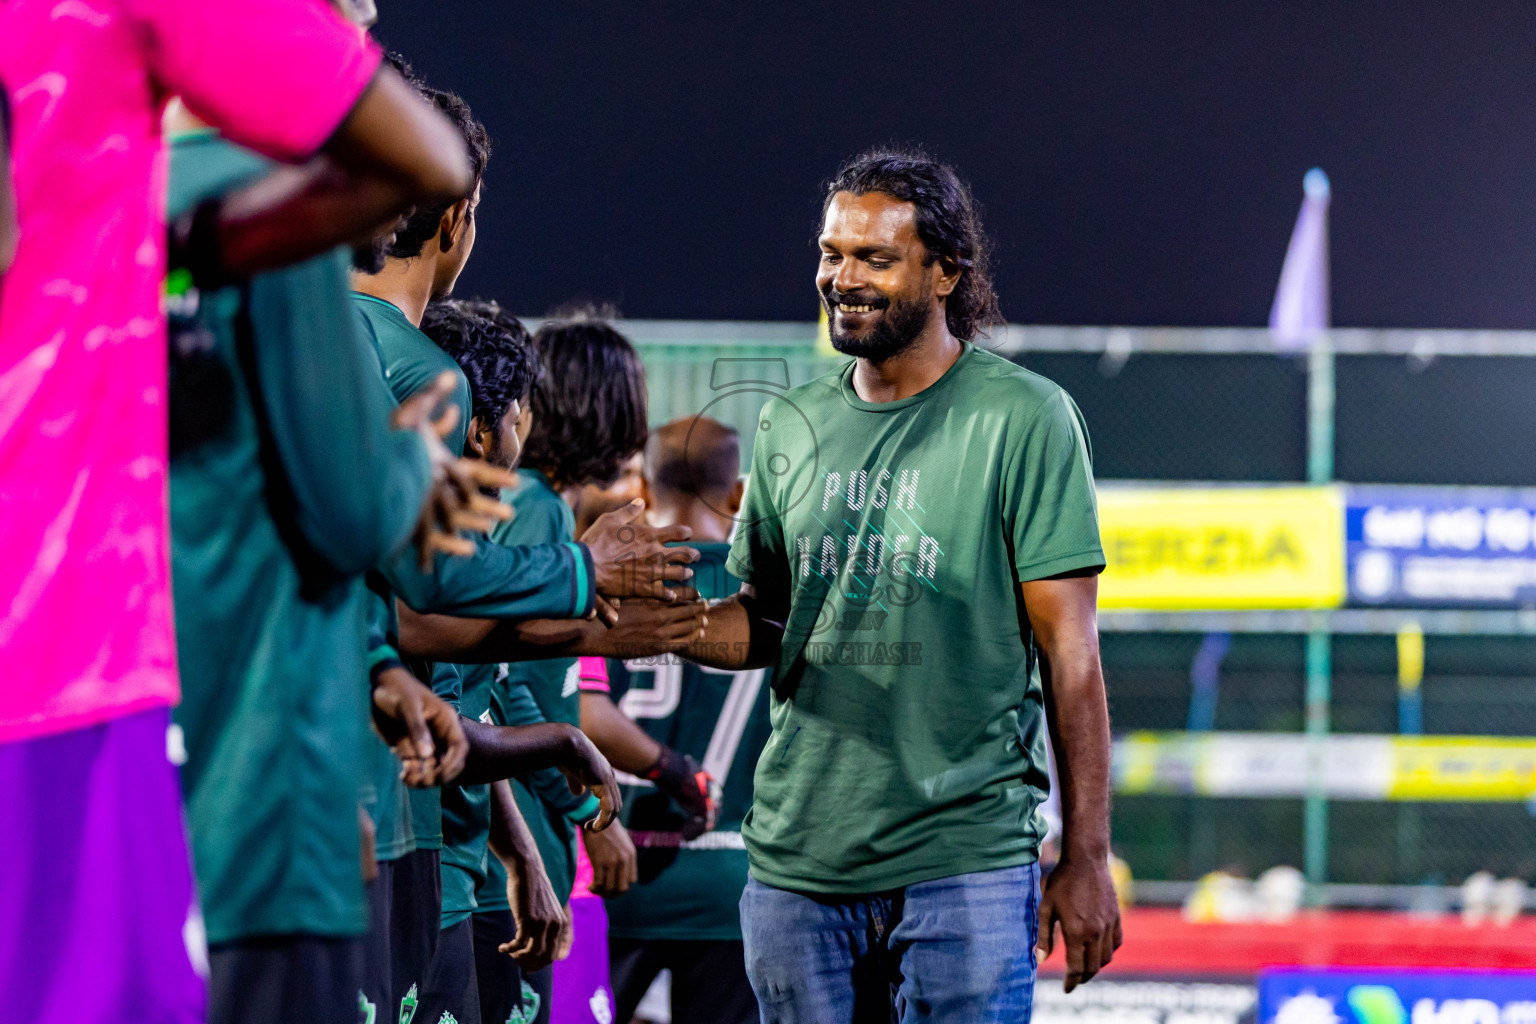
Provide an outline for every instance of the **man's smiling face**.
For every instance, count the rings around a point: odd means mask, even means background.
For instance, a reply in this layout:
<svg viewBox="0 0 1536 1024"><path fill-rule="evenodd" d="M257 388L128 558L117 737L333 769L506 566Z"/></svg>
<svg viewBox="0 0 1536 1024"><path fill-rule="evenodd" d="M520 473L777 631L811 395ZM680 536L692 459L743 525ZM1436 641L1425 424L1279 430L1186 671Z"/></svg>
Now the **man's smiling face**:
<svg viewBox="0 0 1536 1024"><path fill-rule="evenodd" d="M954 286L944 275L940 261L932 260L918 233L915 206L877 191L861 195L838 191L828 203L818 241L821 254L816 283L829 319L831 341L838 351L879 363L909 348L935 315L943 316L943 299Z"/></svg>

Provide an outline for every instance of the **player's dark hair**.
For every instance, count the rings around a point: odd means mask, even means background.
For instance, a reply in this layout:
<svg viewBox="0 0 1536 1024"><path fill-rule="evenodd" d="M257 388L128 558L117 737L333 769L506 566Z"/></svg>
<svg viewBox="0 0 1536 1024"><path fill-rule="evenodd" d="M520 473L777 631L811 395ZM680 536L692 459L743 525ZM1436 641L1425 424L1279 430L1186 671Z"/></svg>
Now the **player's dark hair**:
<svg viewBox="0 0 1536 1024"><path fill-rule="evenodd" d="M473 198L482 181L490 153L490 141L484 125L475 119L467 103L455 93L428 87L413 77L413 73L406 64L402 73L415 85L426 99L457 128L465 144L472 167L472 184L464 196L417 207L397 234L387 253L393 259L412 259L420 256L428 241L437 234L442 216L462 198L471 199L470 217L474 217Z"/></svg>
<svg viewBox="0 0 1536 1024"><path fill-rule="evenodd" d="M602 316L593 310L562 310L560 318L545 322L533 336L533 346L545 373L532 392L533 427L524 447L523 464L545 472L557 489L590 483L606 486L616 480L621 464L643 448L647 439L647 398L643 365L633 345Z"/></svg>
<svg viewBox="0 0 1536 1024"><path fill-rule="evenodd" d="M539 364L533 352L530 334L519 321L490 304L452 300L438 300L428 305L420 329L458 363L469 382L472 409L470 415L479 417L483 425L493 429L503 418L514 401L525 401L539 375ZM498 316L486 316L486 307L496 308Z"/></svg>
<svg viewBox="0 0 1536 1024"><path fill-rule="evenodd" d="M845 163L827 185L822 212L824 218L833 197L841 191L858 196L878 192L915 206L917 232L927 249L929 263L938 260L961 271L960 280L946 302L946 322L952 335L967 342L990 327L1003 322L990 273L990 244L982 228L979 208L968 186L951 167L918 150L883 148L862 153Z"/></svg>

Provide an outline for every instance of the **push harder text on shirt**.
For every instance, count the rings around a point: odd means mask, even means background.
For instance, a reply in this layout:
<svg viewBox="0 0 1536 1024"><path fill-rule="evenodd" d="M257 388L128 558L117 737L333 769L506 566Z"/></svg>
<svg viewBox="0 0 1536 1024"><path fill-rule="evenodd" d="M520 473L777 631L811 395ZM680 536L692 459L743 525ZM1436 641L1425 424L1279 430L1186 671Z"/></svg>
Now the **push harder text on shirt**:
<svg viewBox="0 0 1536 1024"><path fill-rule="evenodd" d="M895 474L882 470L828 471L824 476L818 520L827 525L835 515L851 530L795 538L792 568L801 589L815 584L815 578L839 586L846 600L867 603L873 611L890 612L886 605L906 606L916 602L925 587L932 589L938 561L943 554L937 539L923 532L912 513L924 514L918 499L919 469L904 469ZM887 511L880 530L868 522L863 532L854 529L843 513L864 513L868 510ZM879 626L839 624L848 629L875 628Z"/></svg>

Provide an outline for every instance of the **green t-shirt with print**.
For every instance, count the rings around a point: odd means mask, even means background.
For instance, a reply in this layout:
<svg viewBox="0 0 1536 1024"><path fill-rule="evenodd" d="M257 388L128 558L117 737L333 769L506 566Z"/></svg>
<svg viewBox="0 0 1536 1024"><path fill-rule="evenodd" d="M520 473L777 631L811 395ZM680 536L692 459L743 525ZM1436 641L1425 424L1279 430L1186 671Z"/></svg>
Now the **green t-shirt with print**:
<svg viewBox="0 0 1536 1024"><path fill-rule="evenodd" d="M788 606L789 618L773 687L772 736L757 765L753 805L742 828L754 878L779 888L843 894L884 891L931 879L1031 863L1044 830L1036 810L1049 790L1038 652L1021 603L1018 583L1103 566L1087 432L1074 402L1053 382L969 344L942 378L917 395L883 404L862 401L852 388L853 363L766 402L760 417L747 493L728 567L771 602Z"/></svg>

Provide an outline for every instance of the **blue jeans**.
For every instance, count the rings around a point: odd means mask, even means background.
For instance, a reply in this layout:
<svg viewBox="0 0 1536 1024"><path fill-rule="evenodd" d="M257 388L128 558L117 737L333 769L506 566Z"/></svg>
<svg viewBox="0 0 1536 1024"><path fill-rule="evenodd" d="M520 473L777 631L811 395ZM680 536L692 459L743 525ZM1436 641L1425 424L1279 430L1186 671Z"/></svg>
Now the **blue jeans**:
<svg viewBox="0 0 1536 1024"><path fill-rule="evenodd" d="M827 896L780 890L749 878L741 903L747 974L759 1003L762 1024L1022 1024L1030 1019L1035 973L1039 879L1038 864L925 881L896 891L864 896Z"/></svg>

